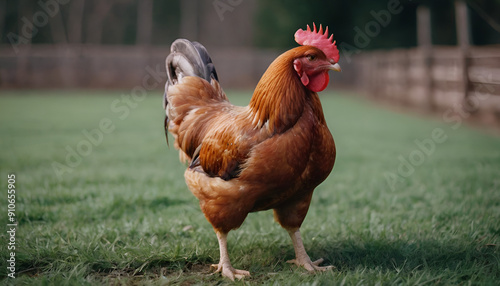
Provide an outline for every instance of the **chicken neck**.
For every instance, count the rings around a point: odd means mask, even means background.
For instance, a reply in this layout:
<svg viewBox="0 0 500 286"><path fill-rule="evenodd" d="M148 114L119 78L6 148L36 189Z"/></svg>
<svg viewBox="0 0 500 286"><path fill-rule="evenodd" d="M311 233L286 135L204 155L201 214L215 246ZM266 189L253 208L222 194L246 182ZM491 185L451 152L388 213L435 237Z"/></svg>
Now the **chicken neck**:
<svg viewBox="0 0 500 286"><path fill-rule="evenodd" d="M302 115L307 100L310 99L313 92L309 91L301 82L294 70L292 64L291 55L284 53L273 62L266 71L257 85L249 105L250 110L252 114L253 125L258 128L267 127L270 132L280 134L287 130L295 124Z"/></svg>

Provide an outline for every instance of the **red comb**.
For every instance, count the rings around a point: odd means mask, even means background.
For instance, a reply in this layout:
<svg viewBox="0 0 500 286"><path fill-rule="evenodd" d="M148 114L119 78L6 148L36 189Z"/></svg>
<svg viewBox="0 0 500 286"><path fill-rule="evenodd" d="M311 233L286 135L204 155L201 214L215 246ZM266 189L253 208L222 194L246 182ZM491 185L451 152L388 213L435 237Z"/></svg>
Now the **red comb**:
<svg viewBox="0 0 500 286"><path fill-rule="evenodd" d="M328 58L332 59L337 63L339 59L339 52L336 46L336 42L333 39L333 33L328 39L328 28L327 26L324 32L321 24L318 32L314 23L313 24L314 29L313 32L308 24L307 26L307 30L298 29L295 35L295 40L298 44L303 45L308 45L313 46L323 51Z"/></svg>

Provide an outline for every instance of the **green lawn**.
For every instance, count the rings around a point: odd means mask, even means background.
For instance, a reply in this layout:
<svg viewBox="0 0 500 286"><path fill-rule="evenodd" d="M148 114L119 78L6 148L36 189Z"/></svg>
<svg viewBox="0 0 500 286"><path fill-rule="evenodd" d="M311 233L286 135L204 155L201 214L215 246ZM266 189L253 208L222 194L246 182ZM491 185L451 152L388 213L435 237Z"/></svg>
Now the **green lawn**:
<svg viewBox="0 0 500 286"><path fill-rule="evenodd" d="M185 186L182 165L174 148L168 148L164 139L161 93L150 93L144 101L122 99L120 92L2 92L0 99L0 184L4 190L0 218L6 230L2 232L1 280L22 284L224 284L229 282L218 275L210 275L209 264L218 262L218 246L215 234L199 209L197 200ZM251 214L239 230L231 232L228 239L230 256L235 267L249 270L253 276L238 283L279 285L322 284L370 285L375 284L465 284L496 285L500 279L500 138L465 126L434 119L426 119L381 108L352 95L326 92L321 95L328 123L337 144L337 161L331 176L316 189L310 209L302 228L305 245L312 259L323 257L336 270L313 275L286 263L294 254L290 238L274 221L271 211ZM15 213L18 224L15 240L16 279L7 278L8 257L7 175L16 174ZM228 93L233 102L243 105L248 102L249 93Z"/></svg>

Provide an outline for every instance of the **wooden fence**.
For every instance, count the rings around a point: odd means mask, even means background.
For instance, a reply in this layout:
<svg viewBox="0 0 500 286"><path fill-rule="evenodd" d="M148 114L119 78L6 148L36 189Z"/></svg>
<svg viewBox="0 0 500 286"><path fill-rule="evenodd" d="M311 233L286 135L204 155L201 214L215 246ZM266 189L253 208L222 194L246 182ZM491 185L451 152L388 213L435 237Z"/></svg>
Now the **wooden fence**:
<svg viewBox="0 0 500 286"><path fill-rule="evenodd" d="M154 84L160 90L166 80L165 59L171 48L167 46L134 46L90 45L31 45L22 49L17 53L9 46L0 46L0 89L25 88L73 88L83 89L102 88L127 89L142 85L144 77L151 78L163 84ZM243 48L209 48L211 56L214 61L223 86L227 88L253 88L266 68L279 54L275 51L265 51Z"/></svg>
<svg viewBox="0 0 500 286"><path fill-rule="evenodd" d="M473 114L489 121L500 122L500 47L473 47L465 53L457 47L434 47L430 49L416 49L364 52L353 58L351 62L340 62L343 71L332 76L332 89L361 87L372 97L377 100L384 100L421 109L442 112L450 109L465 115ZM10 46L0 46L0 89L19 88L108 88L130 89L143 84L144 77L158 81L155 89L162 90L165 79L164 61L170 47L160 46L113 46L91 45L31 45L15 53ZM280 51L270 51L242 48L226 48L208 47L217 69L223 88L253 88L267 67L278 55Z"/></svg>
<svg viewBox="0 0 500 286"><path fill-rule="evenodd" d="M414 49L367 52L359 55L356 59L357 69L360 73L360 82L369 95L377 99L390 101L424 110L439 111L453 110L465 116L471 114L489 121L500 121L500 47L473 47L466 51L456 47L435 47L428 49Z"/></svg>

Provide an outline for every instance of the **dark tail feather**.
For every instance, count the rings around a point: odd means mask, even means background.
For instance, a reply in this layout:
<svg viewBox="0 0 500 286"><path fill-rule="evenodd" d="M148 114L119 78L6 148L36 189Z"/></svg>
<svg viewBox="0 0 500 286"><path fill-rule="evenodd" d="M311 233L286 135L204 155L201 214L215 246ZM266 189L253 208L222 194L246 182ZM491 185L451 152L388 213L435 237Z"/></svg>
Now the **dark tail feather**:
<svg viewBox="0 0 500 286"><path fill-rule="evenodd" d="M219 80L218 78L215 67L205 47L198 42L194 42L184 39L178 39L171 44L171 52L166 59L166 63L167 79L163 101L163 106L165 110L167 110L168 104L167 91L169 86L177 84L182 77L187 76L196 76L204 79L211 83L211 79ZM164 122L168 145L168 115L167 114Z"/></svg>
<svg viewBox="0 0 500 286"><path fill-rule="evenodd" d="M166 64L168 80L168 84L176 84L183 76L198 76L210 82L212 78L218 80L217 73L210 57L205 47L198 42L194 42L184 39L178 39L171 44L171 52L166 60Z"/></svg>
<svg viewBox="0 0 500 286"><path fill-rule="evenodd" d="M219 81L216 70L211 58L208 53L208 52L204 46L197 42L192 42L192 43L198 51L199 55L204 63L206 69L205 72L205 76L204 78L209 82L210 82L212 78L218 81Z"/></svg>
<svg viewBox="0 0 500 286"><path fill-rule="evenodd" d="M168 128L169 120L168 116L165 116L164 124L165 134L166 138L167 146L169 146L168 133Z"/></svg>

